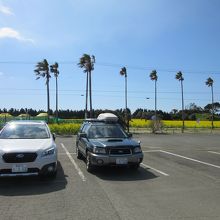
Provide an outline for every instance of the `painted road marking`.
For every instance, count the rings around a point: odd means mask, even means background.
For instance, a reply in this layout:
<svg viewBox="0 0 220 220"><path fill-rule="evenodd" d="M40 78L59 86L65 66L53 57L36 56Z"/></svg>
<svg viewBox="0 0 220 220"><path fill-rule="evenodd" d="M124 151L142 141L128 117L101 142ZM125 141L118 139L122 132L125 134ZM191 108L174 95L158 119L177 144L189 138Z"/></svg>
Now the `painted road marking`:
<svg viewBox="0 0 220 220"><path fill-rule="evenodd" d="M150 166L143 163L140 164L145 168L150 168L150 169L155 171L156 172L161 174L165 176L169 176L170 175L164 172L154 168Z"/></svg>
<svg viewBox="0 0 220 220"><path fill-rule="evenodd" d="M220 152L210 151L208 151L209 153L216 154L220 155Z"/></svg>
<svg viewBox="0 0 220 220"><path fill-rule="evenodd" d="M160 152L174 156L189 160L195 162L205 165L213 167L220 169L220 166L205 162L191 158L176 154L166 151L160 150Z"/></svg>
<svg viewBox="0 0 220 220"><path fill-rule="evenodd" d="M66 153L58 153L58 155L66 155ZM76 153L68 153L71 155L76 155Z"/></svg>
<svg viewBox="0 0 220 220"><path fill-rule="evenodd" d="M144 153L159 152L161 150L144 150L146 151L141 151Z"/></svg>
<svg viewBox="0 0 220 220"><path fill-rule="evenodd" d="M82 181L86 181L86 178L81 170L78 166L77 164L69 152L66 148L62 142L61 144L62 148L63 148L66 153L66 154L70 160L71 162L74 166L79 175L82 180Z"/></svg>

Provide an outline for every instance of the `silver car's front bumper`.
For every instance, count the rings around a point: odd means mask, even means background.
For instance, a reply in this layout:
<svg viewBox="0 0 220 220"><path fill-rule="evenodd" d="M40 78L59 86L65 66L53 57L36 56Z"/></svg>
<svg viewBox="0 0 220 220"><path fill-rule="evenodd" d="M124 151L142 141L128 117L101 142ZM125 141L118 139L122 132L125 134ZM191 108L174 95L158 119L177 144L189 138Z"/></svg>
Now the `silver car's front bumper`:
<svg viewBox="0 0 220 220"><path fill-rule="evenodd" d="M49 173L48 169L49 167L53 167L54 168L50 171L52 172L56 171L57 167L57 154L52 155L48 156L41 158L43 157L38 156L35 161L26 163L6 163L0 155L0 177L4 177L23 176L36 176L36 175ZM25 173L21 170L17 172L13 172L13 166L24 166L26 169Z"/></svg>
<svg viewBox="0 0 220 220"><path fill-rule="evenodd" d="M140 153L128 155L102 155L98 154L90 153L90 161L92 165L101 166L105 165L120 166L126 165L139 164L142 162L143 158L143 153Z"/></svg>

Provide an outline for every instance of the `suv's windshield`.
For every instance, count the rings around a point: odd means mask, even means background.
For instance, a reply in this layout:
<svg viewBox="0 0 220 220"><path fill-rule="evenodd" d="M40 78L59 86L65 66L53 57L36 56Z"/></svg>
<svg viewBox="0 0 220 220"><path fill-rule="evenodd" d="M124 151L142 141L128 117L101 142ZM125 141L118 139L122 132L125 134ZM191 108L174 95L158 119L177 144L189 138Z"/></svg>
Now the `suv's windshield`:
<svg viewBox="0 0 220 220"><path fill-rule="evenodd" d="M127 137L125 133L122 129L118 124L98 124L96 125L92 125L88 130L88 138L92 139L99 138L125 138Z"/></svg>
<svg viewBox="0 0 220 220"><path fill-rule="evenodd" d="M0 139L42 139L49 138L50 136L48 131L45 125L31 124L15 124L11 123L13 124L7 124L3 129L0 134Z"/></svg>

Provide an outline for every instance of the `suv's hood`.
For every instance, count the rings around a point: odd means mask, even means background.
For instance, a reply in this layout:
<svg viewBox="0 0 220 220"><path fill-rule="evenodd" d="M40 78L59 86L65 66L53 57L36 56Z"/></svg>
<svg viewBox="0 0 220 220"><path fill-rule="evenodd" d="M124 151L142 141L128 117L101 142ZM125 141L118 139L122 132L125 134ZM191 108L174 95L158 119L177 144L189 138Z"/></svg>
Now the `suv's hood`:
<svg viewBox="0 0 220 220"><path fill-rule="evenodd" d="M108 139L89 139L89 141L93 146L104 147L115 147L132 146L138 146L139 144L138 142L132 139L127 138L125 139L115 138L112 138Z"/></svg>
<svg viewBox="0 0 220 220"><path fill-rule="evenodd" d="M46 149L53 145L53 140L51 139L0 139L0 152L19 152L24 151L33 152L37 152L37 151Z"/></svg>

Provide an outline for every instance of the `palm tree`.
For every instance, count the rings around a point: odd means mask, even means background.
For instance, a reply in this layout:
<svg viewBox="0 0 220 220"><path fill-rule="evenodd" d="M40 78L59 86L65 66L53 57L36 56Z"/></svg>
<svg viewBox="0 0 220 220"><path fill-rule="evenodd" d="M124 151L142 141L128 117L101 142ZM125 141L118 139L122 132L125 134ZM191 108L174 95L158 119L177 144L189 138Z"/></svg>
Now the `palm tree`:
<svg viewBox="0 0 220 220"><path fill-rule="evenodd" d="M89 89L90 106L90 118L92 118L92 90L91 85L92 87L91 78L91 73L94 69L95 57L94 55L91 56L87 54L83 54L83 55L80 59L80 60L78 64L79 67L84 69L84 72L87 74L86 79L86 101L85 114L85 118L87 118L87 114L88 98L88 91Z"/></svg>
<svg viewBox="0 0 220 220"><path fill-rule="evenodd" d="M181 87L182 101L182 134L184 131L185 126L184 123L184 104L183 89L183 79L184 81L183 75L181 71L179 71L179 73L178 71L175 77L175 78L181 82Z"/></svg>
<svg viewBox="0 0 220 220"><path fill-rule="evenodd" d="M128 118L127 105L127 71L125 67L123 67L122 69L121 67L120 74L121 76L125 76L125 121L128 132L129 132L129 122Z"/></svg>
<svg viewBox="0 0 220 220"><path fill-rule="evenodd" d="M59 67L57 62L56 62L52 65L50 65L50 71L52 74L53 72L56 80L56 123L58 123L58 77L59 73L58 68Z"/></svg>
<svg viewBox="0 0 220 220"><path fill-rule="evenodd" d="M37 63L36 68L34 71L37 77L36 80L40 79L42 76L42 78L46 78L47 94L47 122L49 123L50 104L49 86L49 81L51 77L49 70L49 65L46 59L45 59L42 61Z"/></svg>
<svg viewBox="0 0 220 220"><path fill-rule="evenodd" d="M150 79L153 81L155 81L155 120L157 120L157 78L158 80L157 72L158 71L154 70L150 73Z"/></svg>
<svg viewBox="0 0 220 220"><path fill-rule="evenodd" d="M214 103L213 105L214 101L213 88L213 84L214 82L212 78L210 77L206 80L205 84L209 87L211 87L212 101L212 118L211 116L212 124L212 130L214 127L213 123L214 115Z"/></svg>

